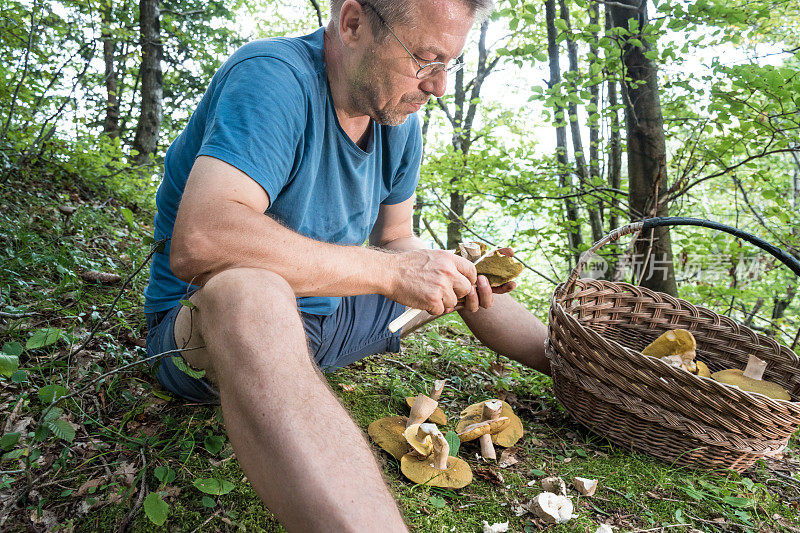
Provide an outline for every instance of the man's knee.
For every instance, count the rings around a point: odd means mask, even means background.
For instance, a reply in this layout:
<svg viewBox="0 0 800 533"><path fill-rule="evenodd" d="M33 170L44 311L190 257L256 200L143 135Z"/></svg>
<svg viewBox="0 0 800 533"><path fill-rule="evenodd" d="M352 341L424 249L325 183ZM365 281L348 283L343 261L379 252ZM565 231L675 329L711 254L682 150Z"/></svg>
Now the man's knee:
<svg viewBox="0 0 800 533"><path fill-rule="evenodd" d="M288 282L281 276L268 270L255 268L233 268L212 276L198 293L197 305L201 312L205 309L209 314L222 315L230 319L243 315L252 318L256 316L265 318L271 315L284 315L288 312L296 312L296 302L294 294Z"/></svg>

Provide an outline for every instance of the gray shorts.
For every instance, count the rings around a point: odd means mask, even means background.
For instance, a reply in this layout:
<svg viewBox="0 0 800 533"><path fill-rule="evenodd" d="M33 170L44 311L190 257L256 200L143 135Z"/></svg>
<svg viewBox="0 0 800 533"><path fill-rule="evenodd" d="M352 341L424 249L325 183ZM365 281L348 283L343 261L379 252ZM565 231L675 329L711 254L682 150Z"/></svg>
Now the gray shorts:
<svg viewBox="0 0 800 533"><path fill-rule="evenodd" d="M330 371L342 367L373 354L387 352L400 352L400 332L390 333L387 325L406 310L404 306L379 295L360 295L341 298L341 305L332 315L324 316L301 312L310 353L322 371ZM173 361L173 357L182 357L179 353L167 353L177 348L174 336L174 323L182 305L178 305L166 311L146 314L148 330L146 341L148 357L162 353L167 354L150 361L151 365L158 363L157 376L160 383L173 393L189 401L203 403L219 403L219 394L205 378L194 378L177 368Z"/></svg>

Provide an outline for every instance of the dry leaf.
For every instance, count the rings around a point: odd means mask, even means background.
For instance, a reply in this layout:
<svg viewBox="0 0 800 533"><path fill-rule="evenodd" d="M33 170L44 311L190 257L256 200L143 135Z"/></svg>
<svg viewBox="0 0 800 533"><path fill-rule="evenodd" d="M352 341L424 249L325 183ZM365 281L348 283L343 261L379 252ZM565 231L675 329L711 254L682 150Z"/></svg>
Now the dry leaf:
<svg viewBox="0 0 800 533"><path fill-rule="evenodd" d="M490 468L477 468L474 470L474 474L488 481L493 484L498 485L503 485L504 479L501 473L497 472Z"/></svg>
<svg viewBox="0 0 800 533"><path fill-rule="evenodd" d="M120 477L120 481L128 487L131 487L133 484L137 470L131 463L127 462L122 462L119 466L114 472L114 475Z"/></svg>
<svg viewBox="0 0 800 533"><path fill-rule="evenodd" d="M356 388L356 384L341 384L340 382L339 386L343 391L348 392L354 392Z"/></svg>
<svg viewBox="0 0 800 533"><path fill-rule="evenodd" d="M89 493L90 489L99 487L106 482L105 477L98 477L100 478L91 479L83 483L79 488L77 492L77 496L82 496Z"/></svg>
<svg viewBox="0 0 800 533"><path fill-rule="evenodd" d="M502 468L506 468L520 462L516 456L518 450L514 447L511 447L504 450L501 454L500 459L498 465Z"/></svg>

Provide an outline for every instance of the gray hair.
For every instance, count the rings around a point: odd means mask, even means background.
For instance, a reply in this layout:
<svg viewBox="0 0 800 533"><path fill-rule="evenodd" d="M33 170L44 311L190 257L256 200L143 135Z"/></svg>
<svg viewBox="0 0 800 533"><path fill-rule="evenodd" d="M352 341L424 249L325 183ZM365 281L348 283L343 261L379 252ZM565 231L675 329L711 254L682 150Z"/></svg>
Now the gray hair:
<svg viewBox="0 0 800 533"><path fill-rule="evenodd" d="M369 17L373 35L380 41L390 34L375 14L376 9L390 26L410 24L414 22L411 16L411 0L358 0L361 5L367 4L371 5L373 9L366 8L367 11L372 11ZM458 0L464 5L469 8L475 18L475 22L482 22L494 10L494 0ZM331 0L331 17L332 21L338 21L339 16L344 0Z"/></svg>

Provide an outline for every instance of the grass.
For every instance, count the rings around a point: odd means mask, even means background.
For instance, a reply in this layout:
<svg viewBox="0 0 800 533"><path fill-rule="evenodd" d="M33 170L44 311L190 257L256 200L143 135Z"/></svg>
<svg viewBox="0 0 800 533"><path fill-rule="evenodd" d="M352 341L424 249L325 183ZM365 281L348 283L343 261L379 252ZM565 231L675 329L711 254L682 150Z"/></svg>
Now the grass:
<svg viewBox="0 0 800 533"><path fill-rule="evenodd" d="M77 531L115 531L134 508L127 531L283 531L246 482L227 440L220 411L217 407L185 405L162 391L146 366L120 372L64 403L63 419L75 430L72 440L35 428L45 406L38 392L51 383L73 390L97 376L143 356L142 292L147 275L138 276L110 315L106 316L119 287L82 282L80 270L114 271L125 278L145 259L151 214L114 201L99 200L68 180L43 183L33 176L21 176L0 191L0 311L32 316L0 320L1 343L26 345L34 332L47 328L59 331L53 343L23 350L15 377L0 377L0 431L7 435L20 432L19 441L0 441L4 458L0 463L0 527L4 531L42 530ZM475 482L459 492L413 485L401 477L397 460L376 451L389 485L413 530L423 532L482 531L482 523L509 522L510 531L534 531L546 526L522 507L541 491L538 480L547 475L598 478L601 487L593 498L574 496L576 518L550 531L593 531L603 521L623 530L797 531L800 499L799 455L794 442L781 460L761 461L741 475L731 472L704 473L675 467L614 445L576 425L555 401L550 379L500 358L475 343L458 317L447 317L405 340L401 355L374 356L327 376L331 386L360 428L383 416L408 413L404 397L429 389L434 379L449 378L441 403L454 425L459 410L474 402L497 396L513 404L527 431L512 453L518 462L505 468L476 459L477 446L466 443L459 453L475 470ZM164 525L156 527L136 501L150 493L159 494L169 509ZM233 490L217 497L202 493L194 482L209 478L231 482ZM104 322L87 349L73 357L66 356L99 320ZM31 491L26 491L25 457L14 456L31 446ZM79 209L67 218L56 207L67 203Z"/></svg>

